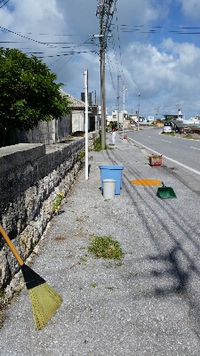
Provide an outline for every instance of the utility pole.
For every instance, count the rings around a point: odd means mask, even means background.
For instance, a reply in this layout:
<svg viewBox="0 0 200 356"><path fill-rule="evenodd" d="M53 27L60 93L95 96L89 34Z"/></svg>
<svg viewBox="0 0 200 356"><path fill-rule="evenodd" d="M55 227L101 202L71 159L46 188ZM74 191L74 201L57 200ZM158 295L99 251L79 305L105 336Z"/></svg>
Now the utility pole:
<svg viewBox="0 0 200 356"><path fill-rule="evenodd" d="M138 132L139 130L139 124L140 110L140 92L138 92Z"/></svg>
<svg viewBox="0 0 200 356"><path fill-rule="evenodd" d="M119 86L119 80L120 76L118 73L117 82L117 89L118 87L117 92L117 127L119 131L119 113L120 107L119 103L120 101Z"/></svg>
<svg viewBox="0 0 200 356"><path fill-rule="evenodd" d="M126 85L125 87L125 83L122 84L123 99L122 102L123 100L123 112L125 116L125 93L127 90Z"/></svg>
<svg viewBox="0 0 200 356"><path fill-rule="evenodd" d="M125 91L127 90L125 86L125 83L123 83L122 86L122 97L123 101L122 99L123 109L123 139L124 137L124 125L125 111Z"/></svg>
<svg viewBox="0 0 200 356"><path fill-rule="evenodd" d="M158 120L158 116L159 108L161 106L157 106L156 109L156 120Z"/></svg>
<svg viewBox="0 0 200 356"><path fill-rule="evenodd" d="M101 11L100 18L100 35L103 37L100 37L100 70L101 90L101 143L102 149L104 149L106 145L106 112L105 85L105 54L106 46L105 29L106 31L105 24L105 15L104 0L99 0L100 2Z"/></svg>
<svg viewBox="0 0 200 356"><path fill-rule="evenodd" d="M84 74L84 79L85 87L84 85L85 93L85 179L88 180L88 71L85 71Z"/></svg>
<svg viewBox="0 0 200 356"><path fill-rule="evenodd" d="M100 33L99 37L100 47L100 73L101 95L101 145L102 149L105 149L106 143L106 104L105 83L105 54L107 45L107 41L106 39L109 35L110 28L111 24L111 20L113 16L115 9L115 5L117 0L99 0L99 3L96 14L99 15L100 23Z"/></svg>

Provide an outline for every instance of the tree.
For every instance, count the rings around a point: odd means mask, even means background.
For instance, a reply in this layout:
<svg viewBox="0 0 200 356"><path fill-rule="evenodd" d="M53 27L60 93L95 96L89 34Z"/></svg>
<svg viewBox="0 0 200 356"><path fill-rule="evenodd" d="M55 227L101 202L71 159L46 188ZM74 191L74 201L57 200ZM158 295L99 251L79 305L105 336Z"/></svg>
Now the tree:
<svg viewBox="0 0 200 356"><path fill-rule="evenodd" d="M31 129L37 125L39 121L47 121L52 120L52 118L58 119L65 115L69 114L70 110L68 106L69 103L66 97L61 95L60 89L62 83L56 84L55 81L57 78L56 74L52 73L45 63L38 59L34 56L30 57L16 49L8 49L0 48L0 140L6 142L7 142L17 129L21 131Z"/></svg>

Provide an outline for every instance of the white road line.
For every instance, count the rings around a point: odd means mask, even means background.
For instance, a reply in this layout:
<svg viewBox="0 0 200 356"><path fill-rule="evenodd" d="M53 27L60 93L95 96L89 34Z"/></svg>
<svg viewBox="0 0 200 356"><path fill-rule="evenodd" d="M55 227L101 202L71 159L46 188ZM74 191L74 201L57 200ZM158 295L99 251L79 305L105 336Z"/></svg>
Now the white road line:
<svg viewBox="0 0 200 356"><path fill-rule="evenodd" d="M170 161L177 164L178 165L189 170L190 171L199 175L200 175L200 171L198 171L194 169L179 162L164 155L161 155L164 157ZM143 147L144 147L150 151L152 151L152 149L142 144L137 141L130 138L128 138L132 141L138 144ZM154 151L151 153L155 153L160 155L162 154L160 152Z"/></svg>
<svg viewBox="0 0 200 356"><path fill-rule="evenodd" d="M166 140L162 140L162 142L171 143L171 141Z"/></svg>
<svg viewBox="0 0 200 356"><path fill-rule="evenodd" d="M200 150L200 148L194 147L189 147L192 149L196 150Z"/></svg>

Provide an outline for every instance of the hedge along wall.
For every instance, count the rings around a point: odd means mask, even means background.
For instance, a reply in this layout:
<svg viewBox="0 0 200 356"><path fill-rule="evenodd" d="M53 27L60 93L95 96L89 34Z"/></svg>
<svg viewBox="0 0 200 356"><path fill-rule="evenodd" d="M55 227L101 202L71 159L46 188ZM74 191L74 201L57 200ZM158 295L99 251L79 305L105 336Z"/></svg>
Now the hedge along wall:
<svg viewBox="0 0 200 356"><path fill-rule="evenodd" d="M19 144L5 147L0 149L0 221L24 261L25 261L39 241L52 217L53 217L52 204L55 200L58 193L61 192L65 197L70 190L84 164L80 157L80 153L84 151L85 143L85 138L77 138L66 142L52 145L34 144ZM0 290L3 290L9 283L12 277L19 271L19 267L18 263L10 251L2 236L0 236ZM89 134L89 147L91 147L98 136L98 132Z"/></svg>

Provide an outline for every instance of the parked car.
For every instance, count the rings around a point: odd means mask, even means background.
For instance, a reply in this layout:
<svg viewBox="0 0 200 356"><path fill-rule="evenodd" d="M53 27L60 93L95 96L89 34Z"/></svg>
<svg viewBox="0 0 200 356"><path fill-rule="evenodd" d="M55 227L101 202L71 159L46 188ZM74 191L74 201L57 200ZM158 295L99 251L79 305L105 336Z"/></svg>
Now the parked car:
<svg viewBox="0 0 200 356"><path fill-rule="evenodd" d="M163 131L163 133L170 133L174 130L172 130L172 126L171 122L164 122Z"/></svg>

